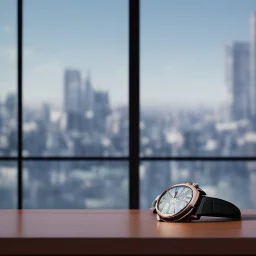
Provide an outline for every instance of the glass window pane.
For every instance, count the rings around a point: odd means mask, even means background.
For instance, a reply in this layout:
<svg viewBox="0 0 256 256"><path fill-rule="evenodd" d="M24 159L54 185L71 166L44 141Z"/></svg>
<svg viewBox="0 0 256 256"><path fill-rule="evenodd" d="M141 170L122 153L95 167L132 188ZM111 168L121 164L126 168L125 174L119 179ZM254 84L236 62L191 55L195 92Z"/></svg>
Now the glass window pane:
<svg viewBox="0 0 256 256"><path fill-rule="evenodd" d="M86 209L129 208L129 181L128 166L127 162L121 161L110 162L102 161L98 162L92 161L32 161L25 161L23 172L24 183L23 192L24 208L57 209Z"/></svg>
<svg viewBox="0 0 256 256"><path fill-rule="evenodd" d="M119 0L24 0L24 104L23 112L24 116L23 131L24 145L23 156L126 156L128 152L128 22L128 0Z"/></svg>
<svg viewBox="0 0 256 256"><path fill-rule="evenodd" d="M252 147L256 144L256 33L256 0L238 0L227 1L219 0L211 1L203 0L141 0L141 123L141 156L255 156L256 152Z"/></svg>
<svg viewBox="0 0 256 256"><path fill-rule="evenodd" d="M0 156L17 156L17 24L17 0L1 0L0 3Z"/></svg>
<svg viewBox="0 0 256 256"><path fill-rule="evenodd" d="M17 208L17 196L18 198L17 191L17 166L15 162L0 161L0 209L13 209Z"/></svg>
<svg viewBox="0 0 256 256"><path fill-rule="evenodd" d="M255 197L256 189L256 161L173 161L142 161L140 167L140 202L141 208L150 208L152 201L167 188L173 185L187 182L188 181L196 183L206 192L208 196L220 198L232 202L242 209L256 208L256 201Z"/></svg>

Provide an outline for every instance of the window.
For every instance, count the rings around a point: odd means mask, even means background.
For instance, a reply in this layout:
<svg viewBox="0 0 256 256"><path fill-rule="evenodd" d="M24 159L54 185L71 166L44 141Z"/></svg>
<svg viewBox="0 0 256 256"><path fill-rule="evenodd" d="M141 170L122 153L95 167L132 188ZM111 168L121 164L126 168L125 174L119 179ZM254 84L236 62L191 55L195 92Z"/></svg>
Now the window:
<svg viewBox="0 0 256 256"><path fill-rule="evenodd" d="M13 209L17 208L17 164L13 161L1 161L0 164L0 209Z"/></svg>
<svg viewBox="0 0 256 256"><path fill-rule="evenodd" d="M255 23L249 23L250 18L255 20L256 1L221 1L195 0L191 1L181 0L162 0L158 1L150 0L141 0L141 107L141 156L196 156L200 157L209 156L255 156L255 151L250 149L251 144L255 142L253 123L250 117L253 113L253 91L250 87L250 62L255 60L252 56L255 46L255 36L252 31L256 30Z"/></svg>
<svg viewBox="0 0 256 256"><path fill-rule="evenodd" d="M93 1L73 0L37 0L2 0L0 8L0 67L0 87L1 91L0 110L0 152L1 162L0 169L2 198L0 208L129 208L129 108L128 65L129 61L128 40L128 0Z"/></svg>
<svg viewBox="0 0 256 256"><path fill-rule="evenodd" d="M127 162L121 161L72 161L24 161L23 174L23 196L24 208L43 209L88 209L129 208L128 177L128 167Z"/></svg>
<svg viewBox="0 0 256 256"><path fill-rule="evenodd" d="M211 196L225 195L226 200L235 201L242 208L256 208L256 201L252 196L255 192L256 178L255 151L256 147L255 88L255 41L256 29L255 22L256 0L246 0L246 4L239 0L230 1L186 0L35 0L2 0L0 11L0 87L1 92L0 105L0 188L3 199L0 208L125 208L149 208L153 199L164 189L172 184L189 181L197 182ZM242 196L245 190L250 196L244 200Z"/></svg>
<svg viewBox="0 0 256 256"><path fill-rule="evenodd" d="M146 208L161 191L172 184L188 181L197 182L206 191L209 196L225 197L231 201L236 201L241 208L252 208L256 207L253 197L255 184L253 183L255 166L252 161L244 161L255 159L256 134L255 125L255 65L256 57L255 53L256 29L255 21L256 1L252 0L241 1L179 0L141 0L141 34L140 55L141 85L140 138L140 155L142 159L140 173L140 202L142 208ZM250 197L246 199L238 195L243 193L247 189Z"/></svg>
<svg viewBox="0 0 256 256"><path fill-rule="evenodd" d="M23 156L128 156L128 128L128 5L127 0L112 0L108 1L100 0L93 1L75 0L45 0L24 0L23 21L23 96Z"/></svg>

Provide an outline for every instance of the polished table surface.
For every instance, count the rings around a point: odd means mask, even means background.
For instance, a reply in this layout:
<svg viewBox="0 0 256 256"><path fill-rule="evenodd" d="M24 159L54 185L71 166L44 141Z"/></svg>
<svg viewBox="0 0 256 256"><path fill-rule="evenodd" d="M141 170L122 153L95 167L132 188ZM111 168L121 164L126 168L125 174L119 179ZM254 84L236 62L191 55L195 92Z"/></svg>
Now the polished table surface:
<svg viewBox="0 0 256 256"><path fill-rule="evenodd" d="M43 254L75 255L82 254L107 254L111 255L134 254L154 255L173 254L195 254L199 255L228 254L256 254L256 210L246 210L242 211L242 219L237 221L232 221L225 219L206 217L200 220L189 223L169 223L156 221L156 216L148 210L20 210L0 210L0 254L8 255L13 254L17 255L20 254L32 255Z"/></svg>

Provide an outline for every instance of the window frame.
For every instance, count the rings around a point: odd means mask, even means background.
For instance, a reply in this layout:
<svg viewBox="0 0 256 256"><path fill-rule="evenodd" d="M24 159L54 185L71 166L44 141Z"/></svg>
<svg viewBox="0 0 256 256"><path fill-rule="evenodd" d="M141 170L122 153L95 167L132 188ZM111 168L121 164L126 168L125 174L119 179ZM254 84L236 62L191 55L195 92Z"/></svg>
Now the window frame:
<svg viewBox="0 0 256 256"><path fill-rule="evenodd" d="M22 128L23 112L23 60L23 0L17 0L17 88L18 108L17 112L18 130L18 152L17 157L0 157L0 161L16 161L17 165L17 209L23 209L23 174L22 176L23 161L52 161L56 160L61 161L96 161L94 160L103 161L127 161L129 164L129 209L140 209L140 188L139 167L141 161L200 161L255 161L256 157L173 157L140 157L140 72L140 0L128 0L129 32L129 155L126 157L56 157L52 156L46 157L26 157L22 156L23 140Z"/></svg>

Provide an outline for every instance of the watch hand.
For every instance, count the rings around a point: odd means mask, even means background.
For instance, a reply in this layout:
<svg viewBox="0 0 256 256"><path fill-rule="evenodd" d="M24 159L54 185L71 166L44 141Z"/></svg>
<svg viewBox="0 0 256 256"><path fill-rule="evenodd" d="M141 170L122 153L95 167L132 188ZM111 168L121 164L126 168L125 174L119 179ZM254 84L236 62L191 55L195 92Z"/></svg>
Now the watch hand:
<svg viewBox="0 0 256 256"><path fill-rule="evenodd" d="M174 198L176 198L176 196L178 193L178 188L176 186L174 194Z"/></svg>
<svg viewBox="0 0 256 256"><path fill-rule="evenodd" d="M166 193L169 199L173 198L172 197L169 191Z"/></svg>
<svg viewBox="0 0 256 256"><path fill-rule="evenodd" d="M183 188L177 192L177 195L180 195L183 191L185 188Z"/></svg>
<svg viewBox="0 0 256 256"><path fill-rule="evenodd" d="M171 194L170 190L169 193L172 199L173 198L175 197Z"/></svg>

